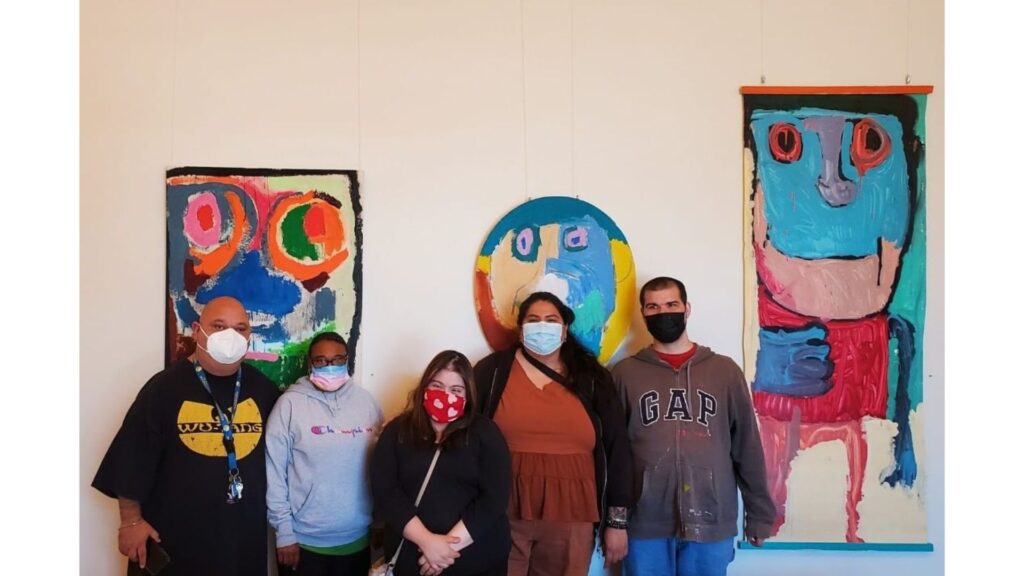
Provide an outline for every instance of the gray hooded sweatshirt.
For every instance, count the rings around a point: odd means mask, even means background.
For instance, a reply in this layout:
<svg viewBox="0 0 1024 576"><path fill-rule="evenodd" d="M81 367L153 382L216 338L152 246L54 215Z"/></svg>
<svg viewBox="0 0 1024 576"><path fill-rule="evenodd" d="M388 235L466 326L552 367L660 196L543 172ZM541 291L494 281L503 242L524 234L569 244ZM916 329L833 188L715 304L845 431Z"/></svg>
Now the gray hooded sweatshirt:
<svg viewBox="0 0 1024 576"><path fill-rule="evenodd" d="M634 479L639 500L629 520L629 536L640 539L678 538L700 542L712 542L735 536L737 532L737 486L742 494L746 516L746 531L751 536L768 537L775 517L775 508L767 486L764 458L751 398L743 373L733 360L700 345L694 356L677 371L664 361L649 347L622 361L611 372L627 415L629 436L634 454Z"/></svg>
<svg viewBox="0 0 1024 576"><path fill-rule="evenodd" d="M372 520L372 507L368 481L368 458L374 442L379 435L383 417L379 405L371 394L350 381L335 392L324 392L316 388L305 376L286 390L277 402L267 419L266 442L267 496L268 519L276 532L277 548L297 543L318 547L330 547L350 543L366 535Z"/></svg>

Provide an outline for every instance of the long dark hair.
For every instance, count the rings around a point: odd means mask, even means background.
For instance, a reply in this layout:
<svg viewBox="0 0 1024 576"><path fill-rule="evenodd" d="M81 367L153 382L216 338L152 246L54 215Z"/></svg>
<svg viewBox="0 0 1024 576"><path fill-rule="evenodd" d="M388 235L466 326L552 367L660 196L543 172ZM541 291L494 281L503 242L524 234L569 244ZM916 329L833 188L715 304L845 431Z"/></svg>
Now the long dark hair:
<svg viewBox="0 0 1024 576"><path fill-rule="evenodd" d="M445 447L468 444L468 429L474 417L476 401L476 391L472 374L472 366L467 357L456 350L445 350L436 355L426 367L416 388L410 393L408 402L399 430L399 441L431 446L435 443L436 435L428 415L422 405L424 392L433 378L442 370L447 369L456 373L463 379L466 389L466 401L464 415L448 425L443 434L440 444Z"/></svg>
<svg viewBox="0 0 1024 576"><path fill-rule="evenodd" d="M559 350L559 356L566 368L567 388L579 396L591 398L598 381L606 377L607 371L598 361L594 354L582 345L571 332L567 330L566 339ZM567 328L571 326L575 319L575 313L556 296L548 292L541 291L533 293L523 301L519 308L517 320L520 336L523 324L530 307L539 300L552 304L558 312ZM530 353L524 349L525 355Z"/></svg>

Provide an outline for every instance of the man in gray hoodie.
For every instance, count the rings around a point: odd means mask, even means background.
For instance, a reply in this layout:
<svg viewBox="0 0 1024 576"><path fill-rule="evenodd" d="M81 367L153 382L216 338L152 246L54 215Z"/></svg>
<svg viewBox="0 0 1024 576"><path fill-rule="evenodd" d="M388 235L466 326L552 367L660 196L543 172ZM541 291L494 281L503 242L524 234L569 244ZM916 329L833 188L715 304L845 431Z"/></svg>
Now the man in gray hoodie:
<svg viewBox="0 0 1024 576"><path fill-rule="evenodd" d="M737 487L744 498L744 536L756 547L769 535L776 512L767 487L765 463L750 394L742 371L734 361L690 340L685 326L691 310L683 283L673 278L658 277L646 283L639 294L642 314L655 343L616 365L611 372L628 416L628 432L634 454L635 480L640 496L629 522L629 548L624 564L624 575L724 576L734 554L733 539L737 534Z"/></svg>

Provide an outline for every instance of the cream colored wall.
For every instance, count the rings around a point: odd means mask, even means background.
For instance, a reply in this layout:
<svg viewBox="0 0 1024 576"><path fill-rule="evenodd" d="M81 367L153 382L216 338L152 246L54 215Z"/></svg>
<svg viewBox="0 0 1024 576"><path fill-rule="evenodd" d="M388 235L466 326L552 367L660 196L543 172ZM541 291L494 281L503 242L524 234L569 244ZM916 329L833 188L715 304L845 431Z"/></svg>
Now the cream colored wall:
<svg viewBox="0 0 1024 576"><path fill-rule="evenodd" d="M479 244L496 219L529 196L572 194L599 206L617 221L631 243L641 282L661 273L685 279L694 307L690 334L721 352L742 358L741 85L757 84L763 68L769 84L902 84L909 68L914 84L935 84L928 106L928 314L925 337L927 490L930 539L938 546L935 554L739 552L731 574L938 574L943 568L943 202L943 10L940 1L844 0L639 1L529 0L488 1L186 0L154 2L83 1L81 9L81 573L116 573L116 505L87 486L107 445L142 383L162 366L165 260L164 170L181 165L358 169L364 206L364 316L357 377L394 413L423 364L441 348L454 347L477 359L487 351L473 309L471 270Z"/></svg>

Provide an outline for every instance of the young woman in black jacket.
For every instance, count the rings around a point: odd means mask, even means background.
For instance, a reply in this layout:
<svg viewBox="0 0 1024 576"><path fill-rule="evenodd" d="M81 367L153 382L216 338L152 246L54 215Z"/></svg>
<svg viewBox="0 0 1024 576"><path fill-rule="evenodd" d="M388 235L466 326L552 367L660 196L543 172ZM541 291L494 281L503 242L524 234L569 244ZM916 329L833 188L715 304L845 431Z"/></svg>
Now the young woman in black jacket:
<svg viewBox="0 0 1024 576"><path fill-rule="evenodd" d="M371 465L371 486L376 516L385 522L384 545L387 559L392 558L404 539L395 567L397 576L427 574L498 576L506 573L510 542L507 510L511 472L508 448L500 432L491 421L475 414L477 399L470 363L462 353L450 350L439 353L428 365L410 399L406 411L385 427L374 452ZM418 507L415 503L436 451L439 455Z"/></svg>

